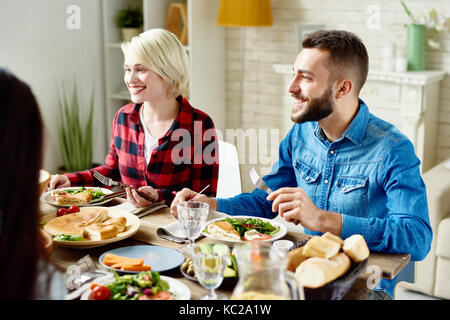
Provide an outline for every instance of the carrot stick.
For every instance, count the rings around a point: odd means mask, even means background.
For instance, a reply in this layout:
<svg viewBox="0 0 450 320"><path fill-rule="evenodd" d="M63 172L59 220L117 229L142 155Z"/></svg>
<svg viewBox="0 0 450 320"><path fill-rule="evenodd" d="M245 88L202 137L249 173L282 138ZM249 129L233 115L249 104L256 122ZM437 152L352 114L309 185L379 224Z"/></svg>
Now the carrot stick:
<svg viewBox="0 0 450 320"><path fill-rule="evenodd" d="M131 265L123 265L120 269L120 270L125 271L150 271L151 269L152 268L148 265L135 266Z"/></svg>
<svg viewBox="0 0 450 320"><path fill-rule="evenodd" d="M140 261L135 263L131 262L132 263L128 262L124 261L125 262L121 262L114 264L110 265L110 267L115 268L119 268L125 265L130 266L140 266L144 265L144 261L143 259Z"/></svg>
<svg viewBox="0 0 450 320"><path fill-rule="evenodd" d="M108 266L119 263L126 263L132 265L141 265L144 263L144 259L142 258L135 259L133 258L124 257L107 254L104 258L103 263Z"/></svg>

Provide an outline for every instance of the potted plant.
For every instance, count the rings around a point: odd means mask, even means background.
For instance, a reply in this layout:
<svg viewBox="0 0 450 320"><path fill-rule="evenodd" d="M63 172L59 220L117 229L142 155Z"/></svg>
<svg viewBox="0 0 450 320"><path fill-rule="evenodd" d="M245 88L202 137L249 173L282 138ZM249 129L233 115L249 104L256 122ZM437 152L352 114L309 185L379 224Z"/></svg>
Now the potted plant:
<svg viewBox="0 0 450 320"><path fill-rule="evenodd" d="M399 0L402 6L409 18L409 22L407 25L407 35L406 56L408 64L408 70L425 70L426 66L426 48L427 46L434 49L439 49L440 45L439 40L439 33L444 30L449 28L450 24L450 17L439 17L437 12L434 8L418 15L413 15L404 2L405 1Z"/></svg>
<svg viewBox="0 0 450 320"><path fill-rule="evenodd" d="M134 7L128 6L127 8L119 11L116 17L116 26L121 29L122 35L122 41L130 41L133 37L138 35L142 31L143 19L143 15L141 9L138 7Z"/></svg>
<svg viewBox="0 0 450 320"><path fill-rule="evenodd" d="M81 118L80 114L86 114L85 110L80 110L81 108L76 82L74 82L72 92L69 94L64 83L60 95L59 100L60 122L58 129L59 142L61 150L64 166L61 171L70 172L83 170L92 168L93 164L93 117L94 95L94 90L92 91L89 109L86 117Z"/></svg>

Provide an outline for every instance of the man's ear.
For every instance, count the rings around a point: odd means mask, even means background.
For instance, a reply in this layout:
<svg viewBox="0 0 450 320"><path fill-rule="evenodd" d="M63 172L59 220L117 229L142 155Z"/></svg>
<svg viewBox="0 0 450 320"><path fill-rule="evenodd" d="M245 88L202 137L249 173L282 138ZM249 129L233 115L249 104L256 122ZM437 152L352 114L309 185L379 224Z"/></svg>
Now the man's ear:
<svg viewBox="0 0 450 320"><path fill-rule="evenodd" d="M352 80L348 79L342 79L337 81L337 86L336 99L338 99L342 98L351 92L353 88L353 84Z"/></svg>

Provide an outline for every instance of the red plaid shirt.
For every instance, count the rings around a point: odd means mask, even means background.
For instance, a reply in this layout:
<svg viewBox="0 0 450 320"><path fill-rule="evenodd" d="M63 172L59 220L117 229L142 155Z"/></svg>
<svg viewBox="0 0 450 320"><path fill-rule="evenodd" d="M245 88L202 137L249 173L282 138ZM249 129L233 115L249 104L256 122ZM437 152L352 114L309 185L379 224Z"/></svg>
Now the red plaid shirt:
<svg viewBox="0 0 450 320"><path fill-rule="evenodd" d="M101 185L93 176L94 170L117 181L121 181L137 188L149 185L158 191L160 201L164 200L170 205L177 191L186 187L198 192L209 184L210 186L204 194L215 197L217 191L218 169L219 161L217 136L212 119L205 113L192 107L187 100L180 96L177 100L182 103L177 117L166 134L158 140L158 146L152 151L150 163L146 164L144 152L144 142L145 134L140 122L139 111L141 104L127 104L118 111L114 118L112 130L112 137L108 153L105 160L105 164L88 170L66 174L72 185L97 186Z"/></svg>

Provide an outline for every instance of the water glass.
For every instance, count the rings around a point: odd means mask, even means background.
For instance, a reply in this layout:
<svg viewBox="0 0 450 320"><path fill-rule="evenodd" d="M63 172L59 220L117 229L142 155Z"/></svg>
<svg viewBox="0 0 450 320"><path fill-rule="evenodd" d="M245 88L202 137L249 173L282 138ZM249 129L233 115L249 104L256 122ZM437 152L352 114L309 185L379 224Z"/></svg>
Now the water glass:
<svg viewBox="0 0 450 320"><path fill-rule="evenodd" d="M227 265L227 261L229 256L229 248L224 245L225 250L205 252L201 250L200 246L198 245L194 247L192 257L193 265L195 274L198 281L203 287L209 290L207 295L201 298L201 300L228 300L227 296L223 294L214 292L221 284L224 277L224 271Z"/></svg>
<svg viewBox="0 0 450 320"><path fill-rule="evenodd" d="M191 255L193 251L193 244L195 240L199 237L202 231L208 215L209 211L209 205L203 202L189 201L185 201L187 202L182 202L177 205L178 220L181 228L185 235L189 239L189 244L182 248L182 252L186 255Z"/></svg>

